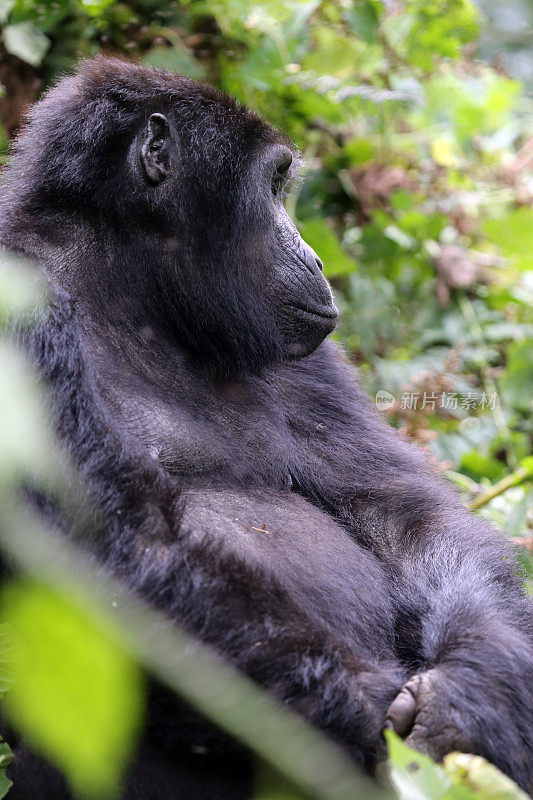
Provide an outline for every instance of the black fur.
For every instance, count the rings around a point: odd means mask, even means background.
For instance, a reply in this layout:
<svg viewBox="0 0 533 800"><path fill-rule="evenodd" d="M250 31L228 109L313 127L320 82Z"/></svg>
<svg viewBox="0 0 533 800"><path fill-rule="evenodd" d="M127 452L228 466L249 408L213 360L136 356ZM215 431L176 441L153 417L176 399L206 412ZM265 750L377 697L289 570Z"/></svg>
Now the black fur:
<svg viewBox="0 0 533 800"><path fill-rule="evenodd" d="M184 78L111 60L87 61L78 76L64 80L35 106L11 164L3 194L0 224L2 244L37 259L50 282L54 302L27 343L54 391L59 432L80 465L106 518L105 535L87 544L110 571L334 738L369 772L383 755L382 728L389 705L414 673L422 674L409 741L437 757L454 748L484 755L528 789L533 784L533 612L521 588L515 557L500 534L466 511L418 450L407 444L378 418L337 346L325 338L335 311L316 258L286 219L270 184L285 177L288 144L270 126L230 99ZM202 725L156 686L141 760L136 765L123 798L250 798L250 769L245 755L222 736ZM13 770L13 798L68 797L58 779L38 780L38 771L47 769L21 746ZM157 160L162 136L165 160Z"/></svg>

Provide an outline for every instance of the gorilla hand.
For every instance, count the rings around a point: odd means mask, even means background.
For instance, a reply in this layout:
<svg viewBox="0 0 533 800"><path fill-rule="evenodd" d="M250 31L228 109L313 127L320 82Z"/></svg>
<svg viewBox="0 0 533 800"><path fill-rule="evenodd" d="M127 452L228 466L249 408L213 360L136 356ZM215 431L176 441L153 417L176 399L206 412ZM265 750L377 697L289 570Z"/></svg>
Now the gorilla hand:
<svg viewBox="0 0 533 800"><path fill-rule="evenodd" d="M407 682L390 706L386 714L385 727L393 730L403 738L408 745L439 762L451 750L481 755L509 775L527 791L531 791L532 755L527 742L533 716L532 689L527 678L528 669L524 668L526 680L501 679L505 673L501 663L496 666L500 679L495 680L488 667L490 659L486 658L476 665L463 663L458 660L453 663L443 664L414 676ZM511 662L520 652L511 650L509 655ZM499 661L495 649L492 654L494 660Z"/></svg>
<svg viewBox="0 0 533 800"><path fill-rule="evenodd" d="M427 672L415 675L406 683L387 711L385 727L393 730L406 741L408 745L436 760L440 760L448 753L455 750L471 753L474 739L469 729L467 716L461 707L459 688L454 692L452 687L437 668Z"/></svg>

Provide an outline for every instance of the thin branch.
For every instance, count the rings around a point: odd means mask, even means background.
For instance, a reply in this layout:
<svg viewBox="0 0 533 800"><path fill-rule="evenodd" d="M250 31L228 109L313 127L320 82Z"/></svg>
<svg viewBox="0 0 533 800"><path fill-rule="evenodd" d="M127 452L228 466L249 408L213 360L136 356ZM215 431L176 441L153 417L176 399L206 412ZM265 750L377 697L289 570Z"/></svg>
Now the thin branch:
<svg viewBox="0 0 533 800"><path fill-rule="evenodd" d="M504 493L509 489L519 485L525 481L533 477L533 470L530 465L520 467L511 474L502 479L487 489L483 491L470 502L467 507L471 510L476 510L484 506L494 498Z"/></svg>

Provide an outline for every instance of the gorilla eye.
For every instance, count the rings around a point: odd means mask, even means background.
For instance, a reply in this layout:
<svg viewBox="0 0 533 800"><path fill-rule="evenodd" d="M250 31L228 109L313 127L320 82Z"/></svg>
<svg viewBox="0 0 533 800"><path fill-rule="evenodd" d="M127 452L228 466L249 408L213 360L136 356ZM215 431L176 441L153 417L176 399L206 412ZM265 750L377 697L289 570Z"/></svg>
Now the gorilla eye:
<svg viewBox="0 0 533 800"><path fill-rule="evenodd" d="M280 193L286 181L286 177L293 160L292 154L288 151L286 151L276 166L271 182L272 192L274 196L278 196Z"/></svg>

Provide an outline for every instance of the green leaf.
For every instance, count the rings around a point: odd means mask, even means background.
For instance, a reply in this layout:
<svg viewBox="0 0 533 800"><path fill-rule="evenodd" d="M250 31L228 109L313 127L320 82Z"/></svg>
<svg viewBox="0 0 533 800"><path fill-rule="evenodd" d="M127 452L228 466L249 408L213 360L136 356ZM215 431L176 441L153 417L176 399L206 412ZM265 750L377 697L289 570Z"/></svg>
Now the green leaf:
<svg viewBox="0 0 533 800"><path fill-rule="evenodd" d="M315 35L317 40L316 47L307 54L302 62L302 69L314 71L321 76L328 75L343 79L352 77L357 69L367 65L372 46L367 45L353 37L348 38L344 35L339 35L333 27L326 27L316 30Z"/></svg>
<svg viewBox="0 0 533 800"><path fill-rule="evenodd" d="M350 10L346 12L345 18L353 32L367 43L372 43L376 41L379 25L380 16L383 12L383 8L382 3L371 2L373 0L356 0Z"/></svg>
<svg viewBox="0 0 533 800"><path fill-rule="evenodd" d="M2 32L2 37L4 46L7 52L20 58L33 66L39 66L41 63L51 43L47 36L31 21L27 20L13 25L9 25L4 28Z"/></svg>
<svg viewBox="0 0 533 800"><path fill-rule="evenodd" d="M520 467L527 470L530 477L533 477L533 456L528 456L520 461Z"/></svg>
<svg viewBox="0 0 533 800"><path fill-rule="evenodd" d="M252 87L262 92L272 93L279 84L280 78L284 69L284 63L276 42L269 38L263 37L255 47L251 48L239 70L239 77L244 85L248 84Z"/></svg>
<svg viewBox="0 0 533 800"><path fill-rule="evenodd" d="M446 120L447 134L453 142L454 134L463 147L470 147L474 137L501 130L502 126L509 121L510 114L520 93L520 84L516 81L500 76L489 70L481 68L478 75L467 80L461 79L455 72L449 71L430 78L424 86L428 105L429 120L440 125ZM470 163L474 163L470 156Z"/></svg>
<svg viewBox="0 0 533 800"><path fill-rule="evenodd" d="M510 213L497 219L487 221L484 226L484 231L491 241L499 246L504 256L510 259L515 267L521 270L533 270L533 209L525 206L514 210Z"/></svg>
<svg viewBox="0 0 533 800"><path fill-rule="evenodd" d="M467 0L417 0L406 0L404 7L405 13L402 18L410 21L400 39L393 29L399 25L395 14L390 16L385 27L386 33L393 47L397 48L399 53L413 65L423 70L430 70L438 57L456 58L463 45L473 40L478 33L479 13L473 3Z"/></svg>
<svg viewBox="0 0 533 800"><path fill-rule="evenodd" d="M8 744L0 740L0 800L6 795L13 784L6 774L6 770L13 759L13 754Z"/></svg>
<svg viewBox="0 0 533 800"><path fill-rule="evenodd" d="M305 796L289 781L275 770L263 762L259 761L256 765L254 779L254 800L305 800Z"/></svg>
<svg viewBox="0 0 533 800"><path fill-rule="evenodd" d="M481 453L479 450L470 450L462 456L460 469L476 480L487 478L492 482L502 479L506 473L505 464L489 455Z"/></svg>
<svg viewBox="0 0 533 800"><path fill-rule="evenodd" d="M110 6L116 1L114 0L81 0L81 5L88 15L96 18Z"/></svg>
<svg viewBox="0 0 533 800"><path fill-rule="evenodd" d="M401 800L439 800L444 797L452 785L451 779L445 774L443 769L435 764L430 758L410 748L392 731L386 729L385 734L389 755L390 779Z"/></svg>
<svg viewBox="0 0 533 800"><path fill-rule="evenodd" d="M5 742L0 742L0 770L5 770L11 762L13 758L13 754L9 745Z"/></svg>
<svg viewBox="0 0 533 800"><path fill-rule="evenodd" d="M11 780L7 776L4 770L0 770L0 799L6 796L13 784Z"/></svg>
<svg viewBox="0 0 533 800"><path fill-rule="evenodd" d="M78 795L93 798L112 796L117 792L121 775L126 765L137 736L142 712L142 693L139 669L116 643L116 631L76 601L70 602L44 586L25 580L7 585L1 595L3 618L10 623L20 646L20 658L16 681L4 701L5 711L12 724L32 742L33 746L61 769Z"/></svg>
<svg viewBox="0 0 533 800"><path fill-rule="evenodd" d="M10 17L10 23L15 24L27 20L31 20L39 29L45 32L51 29L59 23L67 14L72 7L70 0L39 0L39 2L34 2L34 0L17 0L14 4Z"/></svg>
<svg viewBox="0 0 533 800"><path fill-rule="evenodd" d="M0 697L11 688L13 683L16 665L20 657L13 632L10 626L6 624L0 624ZM0 747L0 769L2 764L1 759L1 744Z"/></svg>
<svg viewBox="0 0 533 800"><path fill-rule="evenodd" d="M317 253L323 262L325 274L329 276L348 274L355 270L355 262L346 255L342 249L338 239L334 232L322 218L313 218L304 221L298 225L302 236Z"/></svg>
<svg viewBox="0 0 533 800"><path fill-rule="evenodd" d="M354 165L358 165L367 163L373 158L375 149L373 144L369 140L363 139L353 139L345 144L343 148L343 152L347 157L350 163Z"/></svg>
<svg viewBox="0 0 533 800"><path fill-rule="evenodd" d="M480 756L457 753L452 753L444 757L444 766L437 765L429 757L418 752L409 747L392 731L386 730L385 735L389 753L389 772L391 781L401 800L480 800L528 800L527 795L509 778Z"/></svg>
<svg viewBox="0 0 533 800"><path fill-rule="evenodd" d="M412 194L404 190L400 189L392 193L390 200L392 208L396 211L403 212L412 210L414 199ZM401 224L404 224L403 219ZM428 216L426 214L422 216Z"/></svg>
<svg viewBox="0 0 533 800"><path fill-rule="evenodd" d="M0 0L0 25L2 25L6 22L15 3L15 0Z"/></svg>
<svg viewBox="0 0 533 800"><path fill-rule="evenodd" d="M44 281L28 259L0 249L0 323L11 322L15 316L35 311L44 304L46 298Z"/></svg>
<svg viewBox="0 0 533 800"><path fill-rule="evenodd" d="M397 225L391 224L383 228L383 234L390 240L399 245L402 249L411 250L416 247L416 240L409 234L402 230Z"/></svg>
<svg viewBox="0 0 533 800"><path fill-rule="evenodd" d="M16 479L34 472L37 465L50 475L53 466L57 467L57 462L53 450L52 439L45 423L42 412L44 400L42 388L32 371L22 359L19 351L0 339L0 419L2 423L0 430L0 488L4 481Z"/></svg>
<svg viewBox="0 0 533 800"><path fill-rule="evenodd" d="M500 381L500 390L505 403L517 410L527 413L533 412L533 339L511 345L508 351L508 362Z"/></svg>
<svg viewBox="0 0 533 800"><path fill-rule="evenodd" d="M452 753L444 757L444 770L456 783L469 789L481 800L530 800L528 796L508 777L501 772L493 765L480 756L460 753Z"/></svg>

